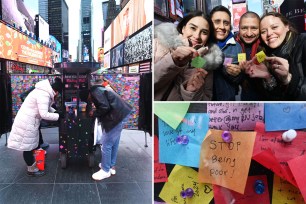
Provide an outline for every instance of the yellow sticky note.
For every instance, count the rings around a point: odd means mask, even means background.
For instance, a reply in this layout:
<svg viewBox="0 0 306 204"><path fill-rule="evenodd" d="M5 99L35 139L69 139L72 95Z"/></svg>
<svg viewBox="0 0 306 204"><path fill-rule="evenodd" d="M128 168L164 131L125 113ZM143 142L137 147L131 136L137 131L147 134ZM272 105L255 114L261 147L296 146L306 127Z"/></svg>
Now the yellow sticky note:
<svg viewBox="0 0 306 204"><path fill-rule="evenodd" d="M265 53L262 51L261 51L257 53L256 56L258 62L260 63L264 61L266 57Z"/></svg>
<svg viewBox="0 0 306 204"><path fill-rule="evenodd" d="M186 114L190 105L190 103L168 103L170 102L165 103L161 103L155 102L154 105L154 113L161 119L174 129L176 129Z"/></svg>
<svg viewBox="0 0 306 204"><path fill-rule="evenodd" d="M287 181L279 177L275 174L274 173L273 185L272 204L276 204L283 203L290 204L305 203L305 202L299 189Z"/></svg>
<svg viewBox="0 0 306 204"><path fill-rule="evenodd" d="M244 194L246 184L253 151L253 148L255 140L256 132L231 131L232 139L231 143L227 143L223 141L222 136L223 130L216 130L210 129L206 135L201 147L199 170L199 181L202 183L209 183L219 185L237 192L241 194Z"/></svg>
<svg viewBox="0 0 306 204"><path fill-rule="evenodd" d="M246 53L238 53L238 62L245 61L246 61Z"/></svg>
<svg viewBox="0 0 306 204"><path fill-rule="evenodd" d="M173 169L168 179L160 193L159 196L161 198L167 203L172 204L182 203L195 204L201 203L202 204L210 203L213 197L213 190L212 185L208 184L200 183L198 181L198 172L191 168L178 165L176 165ZM182 198L180 195L181 191L185 190L188 188L192 188L194 193L193 197L189 198Z"/></svg>

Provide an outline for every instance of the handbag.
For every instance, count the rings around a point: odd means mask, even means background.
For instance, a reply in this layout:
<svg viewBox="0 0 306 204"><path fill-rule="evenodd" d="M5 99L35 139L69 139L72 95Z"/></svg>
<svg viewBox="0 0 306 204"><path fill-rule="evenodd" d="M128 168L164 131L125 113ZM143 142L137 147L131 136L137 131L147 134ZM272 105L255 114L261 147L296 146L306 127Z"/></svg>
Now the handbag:
<svg viewBox="0 0 306 204"><path fill-rule="evenodd" d="M102 129L102 125L100 121L99 122L98 118L95 119L94 132L94 144L92 145L101 144L102 136L103 134Z"/></svg>

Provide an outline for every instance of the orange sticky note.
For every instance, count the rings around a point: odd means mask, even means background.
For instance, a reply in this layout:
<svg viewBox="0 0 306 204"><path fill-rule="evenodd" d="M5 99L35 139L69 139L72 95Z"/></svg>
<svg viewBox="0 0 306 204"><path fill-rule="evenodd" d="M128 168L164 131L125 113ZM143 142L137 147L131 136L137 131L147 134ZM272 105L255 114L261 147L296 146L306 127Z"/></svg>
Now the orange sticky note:
<svg viewBox="0 0 306 204"><path fill-rule="evenodd" d="M238 62L245 61L246 61L246 53L238 53Z"/></svg>
<svg viewBox="0 0 306 204"><path fill-rule="evenodd" d="M242 194L244 193L247 180L252 155L256 132L231 131L232 137L232 141L229 143L224 142L222 138L223 130L216 130L210 129L206 135L201 147L200 159L199 172L199 181L202 183L209 183L219 185L225 187Z"/></svg>
<svg viewBox="0 0 306 204"><path fill-rule="evenodd" d="M261 51L257 53L256 56L258 62L260 63L264 61L266 57L266 54L262 51Z"/></svg>

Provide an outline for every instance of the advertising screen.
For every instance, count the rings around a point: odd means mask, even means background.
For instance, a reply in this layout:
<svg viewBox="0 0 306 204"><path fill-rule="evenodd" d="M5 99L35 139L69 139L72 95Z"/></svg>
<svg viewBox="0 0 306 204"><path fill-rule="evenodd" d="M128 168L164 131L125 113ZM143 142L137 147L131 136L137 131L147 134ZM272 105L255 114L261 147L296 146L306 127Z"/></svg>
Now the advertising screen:
<svg viewBox="0 0 306 204"><path fill-rule="evenodd" d="M103 66L104 62L104 48L98 48L98 54L97 58L99 63L102 63L102 67L105 67Z"/></svg>
<svg viewBox="0 0 306 204"><path fill-rule="evenodd" d="M154 12L162 16L167 17L169 16L168 11L168 1L166 0L154 0Z"/></svg>
<svg viewBox="0 0 306 204"><path fill-rule="evenodd" d="M51 59L52 49L49 48L40 44L36 41L21 33L9 27L2 23L0 23L0 38L3 43L0 43L0 57L5 59L12 60L32 64L43 66L52 67Z"/></svg>
<svg viewBox="0 0 306 204"><path fill-rule="evenodd" d="M27 1L21 0L2 0L2 20L14 26L15 23L16 28L22 27L23 32L24 31L26 30L33 33L35 32L34 27L35 29L35 15L39 13L38 10L38 6L37 8L33 7L33 5L38 4L38 0Z"/></svg>
<svg viewBox="0 0 306 204"><path fill-rule="evenodd" d="M104 52L106 52L110 50L112 46L112 27L113 23L105 30L104 35Z"/></svg>
<svg viewBox="0 0 306 204"><path fill-rule="evenodd" d="M111 50L111 65L112 69L114 67L122 66L124 61L123 62L124 45L123 43L119 45L115 48Z"/></svg>
<svg viewBox="0 0 306 204"><path fill-rule="evenodd" d="M55 52L53 53L57 53L57 62L62 62L61 46L61 43L54 37L55 36L49 35L49 41L48 41L51 45L52 48L55 48ZM54 54L53 56L55 57Z"/></svg>
<svg viewBox="0 0 306 204"><path fill-rule="evenodd" d="M42 40L48 42L49 38L49 25L40 15L36 15L35 17L35 21L37 26L36 36L40 38L40 40Z"/></svg>
<svg viewBox="0 0 306 204"><path fill-rule="evenodd" d="M245 13L247 9L246 8L246 3L242 3L240 4L234 4L232 5L233 15L233 31L235 32L239 31L239 25L240 17Z"/></svg>
<svg viewBox="0 0 306 204"><path fill-rule="evenodd" d="M110 52L109 52L105 54L104 57L104 68L110 68Z"/></svg>
<svg viewBox="0 0 306 204"><path fill-rule="evenodd" d="M153 12L152 8L153 0L130 0L121 11L118 15L113 22L114 26L114 31L115 35L113 35L113 39L114 38L112 47L116 46L118 44L150 22L153 20Z"/></svg>
<svg viewBox="0 0 306 204"><path fill-rule="evenodd" d="M124 55L124 64L130 64L136 62L138 62L149 59L152 59L152 25L149 26L125 42Z"/></svg>
<svg viewBox="0 0 306 204"><path fill-rule="evenodd" d="M179 17L183 18L184 9L183 0L176 0L176 13Z"/></svg>

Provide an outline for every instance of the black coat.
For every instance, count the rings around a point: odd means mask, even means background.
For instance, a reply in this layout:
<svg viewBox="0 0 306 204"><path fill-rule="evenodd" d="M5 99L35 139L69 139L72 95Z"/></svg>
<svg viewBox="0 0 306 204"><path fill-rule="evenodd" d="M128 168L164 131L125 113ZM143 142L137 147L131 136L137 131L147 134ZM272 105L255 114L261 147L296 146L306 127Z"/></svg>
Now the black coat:
<svg viewBox="0 0 306 204"><path fill-rule="evenodd" d="M292 79L288 85L282 85L282 82L278 79L276 75L275 76L278 86L271 91L266 91L265 96L266 100L281 101L306 101L306 34L300 34L295 36L294 36L288 41L280 46L279 48L267 50L266 52L268 56L274 56L281 57L288 60L289 66L289 71L292 75Z"/></svg>
<svg viewBox="0 0 306 204"><path fill-rule="evenodd" d="M102 125L106 132L108 132L121 122L122 122L125 117L131 112L132 108L129 104L122 99L118 94L111 89L98 85L90 87L90 91L92 99L92 101L96 107L96 111L94 113L94 117L98 117L101 121Z"/></svg>

